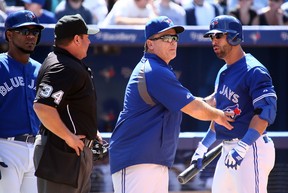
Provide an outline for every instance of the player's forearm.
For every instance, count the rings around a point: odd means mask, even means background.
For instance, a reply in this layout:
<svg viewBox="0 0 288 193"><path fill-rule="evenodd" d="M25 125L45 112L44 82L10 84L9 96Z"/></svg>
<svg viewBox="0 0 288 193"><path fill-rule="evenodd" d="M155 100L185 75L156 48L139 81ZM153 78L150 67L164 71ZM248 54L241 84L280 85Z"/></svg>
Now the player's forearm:
<svg viewBox="0 0 288 193"><path fill-rule="evenodd" d="M258 115L254 115L254 116L250 122L249 128L252 128L259 132L260 135L264 134L263 133L266 129L268 125L268 122L267 121L260 118L259 117Z"/></svg>
<svg viewBox="0 0 288 193"><path fill-rule="evenodd" d="M148 20L150 18L137 18L121 17L116 17L115 19L115 23L119 25L140 25L145 24Z"/></svg>
<svg viewBox="0 0 288 193"><path fill-rule="evenodd" d="M201 100L200 98L197 98L191 102L181 109L181 111L197 119L205 121L209 120L213 120L217 119L220 115L219 110L216 109L212 107L206 103Z"/></svg>
<svg viewBox="0 0 288 193"><path fill-rule="evenodd" d="M34 110L39 118L42 124L49 130L56 135L64 140L67 140L72 134L68 128L65 125L60 118L60 117L56 109L47 105L42 104L38 103L35 103L33 107L34 107Z"/></svg>

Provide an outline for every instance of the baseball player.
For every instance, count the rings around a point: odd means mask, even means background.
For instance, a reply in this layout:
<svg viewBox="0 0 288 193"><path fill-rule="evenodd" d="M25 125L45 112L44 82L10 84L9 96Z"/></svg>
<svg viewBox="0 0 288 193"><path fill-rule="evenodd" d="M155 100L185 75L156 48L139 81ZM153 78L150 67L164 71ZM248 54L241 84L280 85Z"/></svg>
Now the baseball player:
<svg viewBox="0 0 288 193"><path fill-rule="evenodd" d="M34 149L34 140L40 123L33 109L33 103L36 93L36 86L35 81L40 67L40 63L30 58L30 54L33 52L35 47L40 41L41 31L44 27L38 23L38 19L35 14L29 11L24 10L9 14L5 22L5 37L9 46L8 52L0 54L0 124L0 170L2 178L0 181L0 193L37 193L36 178L33 176L35 171L32 158Z"/></svg>
<svg viewBox="0 0 288 193"><path fill-rule="evenodd" d="M210 30L203 36L206 38L211 38L213 49L218 58L222 59L227 63L219 70L215 83L215 93L206 99L210 104L216 102L216 107L224 111L233 113L231 117L235 120L232 124L235 129L229 130L216 123L212 123L206 135L199 144L192 158L192 162L196 162L198 167L201 168L203 156L212 143L217 139L223 140L223 147L221 156L217 164L212 187L212 193L267 193L268 176L274 165L275 159L275 151L273 142L268 136L265 129L274 122L276 115L276 102L277 98L269 72L257 59L250 54L244 52L240 44L243 40L242 24L235 17L231 16L221 15L213 19L210 24Z"/></svg>
<svg viewBox="0 0 288 193"><path fill-rule="evenodd" d="M176 152L182 114L182 112L201 120L214 120L229 129L233 129L227 121L232 121L232 119L226 117L223 111L213 108L205 103L200 99L193 96L190 91L183 87L176 77L169 62L176 57L178 34L184 31L184 27L174 25L170 18L164 16L160 16L151 20L146 24L145 31L146 42L144 55L133 71L126 89L124 103L124 109L120 114L117 123L110 140L110 164L114 189L116 193L150 193L154 192L161 193L168 193L168 168L172 166Z"/></svg>

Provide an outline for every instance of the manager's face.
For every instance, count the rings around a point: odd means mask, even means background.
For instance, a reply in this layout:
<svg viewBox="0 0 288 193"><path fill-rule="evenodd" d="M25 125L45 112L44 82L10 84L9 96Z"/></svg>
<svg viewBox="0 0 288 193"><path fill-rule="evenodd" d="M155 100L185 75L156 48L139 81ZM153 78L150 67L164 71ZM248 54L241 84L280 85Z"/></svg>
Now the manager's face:
<svg viewBox="0 0 288 193"><path fill-rule="evenodd" d="M156 34L149 38L146 43L148 48L148 52L156 54L159 57L163 60L168 64L170 61L176 57L177 47L178 43L177 43L179 38L174 29L169 29L169 30Z"/></svg>

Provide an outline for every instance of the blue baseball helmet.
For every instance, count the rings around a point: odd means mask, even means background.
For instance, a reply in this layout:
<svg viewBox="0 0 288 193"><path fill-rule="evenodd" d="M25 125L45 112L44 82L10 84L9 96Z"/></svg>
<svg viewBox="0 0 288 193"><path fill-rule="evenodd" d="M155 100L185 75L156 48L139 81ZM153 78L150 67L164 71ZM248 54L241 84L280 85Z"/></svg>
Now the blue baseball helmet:
<svg viewBox="0 0 288 193"><path fill-rule="evenodd" d="M242 25L240 21L236 18L232 16L226 15L222 15L218 16L213 19L212 20L210 24L210 30L206 33L205 33L203 37L208 38L211 34L220 33L227 33L227 40L229 44L235 46L239 44L244 40L243 36Z"/></svg>
<svg viewBox="0 0 288 193"><path fill-rule="evenodd" d="M41 25L36 15L32 12L28 10L23 10L15 12L14 12L8 15L8 16L5 21L5 37L8 42L8 40L6 35L6 31L8 30L11 30L22 27L27 26L35 26L42 30L44 29L44 26ZM38 37L37 44L39 43L41 35L41 31Z"/></svg>

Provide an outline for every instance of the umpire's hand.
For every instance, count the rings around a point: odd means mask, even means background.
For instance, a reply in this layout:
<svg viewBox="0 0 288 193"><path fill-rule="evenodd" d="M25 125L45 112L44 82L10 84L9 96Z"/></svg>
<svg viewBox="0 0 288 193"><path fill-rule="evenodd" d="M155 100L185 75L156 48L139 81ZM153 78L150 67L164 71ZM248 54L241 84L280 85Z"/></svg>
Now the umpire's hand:
<svg viewBox="0 0 288 193"><path fill-rule="evenodd" d="M0 156L0 166L4 167L5 168L9 167L4 163L2 158ZM2 179L1 170L0 171L0 181Z"/></svg>

